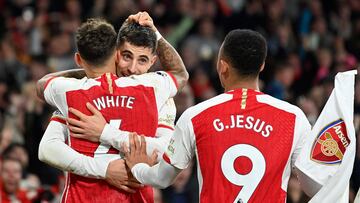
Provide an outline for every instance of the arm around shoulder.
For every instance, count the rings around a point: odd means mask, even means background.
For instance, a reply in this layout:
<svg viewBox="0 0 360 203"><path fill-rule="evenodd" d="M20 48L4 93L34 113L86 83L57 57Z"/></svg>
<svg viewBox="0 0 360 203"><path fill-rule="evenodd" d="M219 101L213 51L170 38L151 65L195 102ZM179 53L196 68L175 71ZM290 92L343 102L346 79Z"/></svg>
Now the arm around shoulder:
<svg viewBox="0 0 360 203"><path fill-rule="evenodd" d="M186 84L189 78L189 75L183 62L180 56L172 45L163 38L161 38L158 42L157 53L161 64L165 70L166 71L170 73L174 76L176 80L178 85L178 89L181 90Z"/></svg>
<svg viewBox="0 0 360 203"><path fill-rule="evenodd" d="M44 91L46 87L51 80L56 77L64 77L80 79L86 76L84 70L82 69L73 69L71 70L61 71L53 73L50 73L44 76L39 80L37 81L36 88L37 96L43 101L45 101L44 95Z"/></svg>

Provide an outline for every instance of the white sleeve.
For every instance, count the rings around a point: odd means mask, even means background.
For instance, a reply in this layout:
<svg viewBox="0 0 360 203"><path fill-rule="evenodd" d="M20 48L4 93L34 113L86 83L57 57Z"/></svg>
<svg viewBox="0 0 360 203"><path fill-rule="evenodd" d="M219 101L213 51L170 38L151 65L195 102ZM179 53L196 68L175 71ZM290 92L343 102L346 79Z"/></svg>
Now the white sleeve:
<svg viewBox="0 0 360 203"><path fill-rule="evenodd" d="M292 154L291 161L291 166L294 167L295 162L297 159L306 142L307 137L310 135L311 131L311 125L302 111L300 114L296 116L295 126L294 133L295 144L295 148Z"/></svg>
<svg viewBox="0 0 360 203"><path fill-rule="evenodd" d="M173 98L169 98L165 103L160 109L159 111L158 126L155 136L157 137L168 136L170 131L170 135L174 129L174 126L176 114L176 107Z"/></svg>
<svg viewBox="0 0 360 203"><path fill-rule="evenodd" d="M62 123L57 120L52 120L49 124L41 140L39 147L38 156L40 160L61 170L69 171L75 174L87 177L96 178L105 178L108 164L113 160L106 157L93 158L79 153L74 150L69 146L65 144L65 138L68 134L68 130L66 125Z"/></svg>
<svg viewBox="0 0 360 203"><path fill-rule="evenodd" d="M145 84L145 85L153 87L154 89L156 100L159 108L170 98L174 97L176 94L178 90L178 86L177 82L175 78L171 73L162 71L156 71L158 72L153 72L147 73L140 75L132 76L133 78L138 80L141 83Z"/></svg>
<svg viewBox="0 0 360 203"><path fill-rule="evenodd" d="M162 189L167 187L172 184L172 183L180 172L181 172L181 169L177 169L177 168L167 163L163 160L162 159L159 163L151 167L148 165L144 163L139 163L134 166L131 171L135 178L141 183L146 185L150 185L154 187Z"/></svg>
<svg viewBox="0 0 360 203"><path fill-rule="evenodd" d="M169 142L169 144L164 154L163 158L165 161L179 169L187 168L193 157L195 152L195 137L192 123L191 119L189 115L191 109L187 109L182 115L179 119L175 127L175 130L172 137Z"/></svg>
<svg viewBox="0 0 360 203"><path fill-rule="evenodd" d="M121 151L121 144L124 143L128 145L129 145L129 132L125 131L122 131L117 128L114 127L109 124L106 124L100 137L100 142L105 144L110 145L117 149ZM165 148L168 144L171 137L173 133L173 131L169 129L162 129L160 132L164 134L160 137L145 137L146 145L147 143L147 148L146 150L148 155L150 156L154 150L158 150L158 158L160 161L161 155L165 152Z"/></svg>
<svg viewBox="0 0 360 203"><path fill-rule="evenodd" d="M353 118L354 112L353 106L354 102L354 95L355 77L356 71L346 71L348 72L338 73L335 78L335 86L321 113L308 136L295 165L301 172L323 187L318 191L315 191L309 195L316 193L309 202L349 202L349 194L348 190L350 178L352 173L355 156L356 140Z"/></svg>
<svg viewBox="0 0 360 203"><path fill-rule="evenodd" d="M58 85L54 85L55 81L59 79L61 77L50 77L46 82L44 89L44 95L45 101L49 104L53 106L56 106L56 102L57 102L55 97L56 97L57 92L56 87Z"/></svg>
<svg viewBox="0 0 360 203"><path fill-rule="evenodd" d="M297 115L296 118L295 128L294 133L295 133L294 137L296 143L294 151L291 158L291 165L292 167L295 171L300 184L303 190L308 196L312 196L321 188L320 184L297 168L296 164L295 164L301 152L302 151L307 139L311 132L311 126L303 112L300 113L302 114Z"/></svg>
<svg viewBox="0 0 360 203"><path fill-rule="evenodd" d="M66 92L75 88L83 81L81 80L71 78L57 77L53 77L49 79L48 80L45 86L44 95L45 101L49 104L55 107L65 116L67 116L67 109Z"/></svg>

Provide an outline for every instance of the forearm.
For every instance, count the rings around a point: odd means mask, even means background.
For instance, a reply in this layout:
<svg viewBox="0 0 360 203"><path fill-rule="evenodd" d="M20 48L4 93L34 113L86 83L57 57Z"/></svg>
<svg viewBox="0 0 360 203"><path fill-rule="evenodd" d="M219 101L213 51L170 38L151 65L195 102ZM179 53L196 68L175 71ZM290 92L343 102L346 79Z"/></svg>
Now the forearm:
<svg viewBox="0 0 360 203"><path fill-rule="evenodd" d="M36 87L37 95L40 99L44 101L44 92L46 84L48 81L50 79L54 77L62 77L75 78L80 79L86 76L86 75L83 69L73 69L71 70L61 71L47 74L39 80L38 81Z"/></svg>
<svg viewBox="0 0 360 203"><path fill-rule="evenodd" d="M54 142L50 144L48 142L46 147L39 147L39 159L44 162L56 168L64 171L68 171L75 174L86 177L93 178L99 178L104 179L106 174L107 167L111 160L110 159L96 158L89 157L81 154L70 148L67 148L65 143L58 143Z"/></svg>
<svg viewBox="0 0 360 203"><path fill-rule="evenodd" d="M125 131L122 131L116 128L115 128L108 124L106 124L103 131L101 136L100 137L100 142L110 145L119 150L122 150L120 149L122 142L129 146L129 132ZM163 154L168 144L172 134L172 130L159 130L156 132L161 132L162 134L161 136L155 137L145 137L147 149L146 150L148 155L151 156L151 155L154 150L158 151L158 154L161 155ZM158 156L159 160L162 156Z"/></svg>
<svg viewBox="0 0 360 203"><path fill-rule="evenodd" d="M171 45L169 42L167 42L162 36L162 38L158 40L157 54L159 58L159 60L163 68L167 71L173 74L177 81L179 89L180 90L184 87L188 80L189 76L189 75L182 60L180 56L177 52Z"/></svg>
<svg viewBox="0 0 360 203"><path fill-rule="evenodd" d="M40 160L61 170L68 171L82 176L96 178L105 178L107 167L110 161L113 160L111 157L91 158L93 157L86 156L77 152L69 146L64 143L63 133L62 133L60 124L55 124L52 122L50 122L49 126L44 135L40 143L39 147L38 156ZM64 128L67 126L63 125L62 127Z"/></svg>
<svg viewBox="0 0 360 203"><path fill-rule="evenodd" d="M182 170L178 169L162 160L159 163L151 167L149 165L142 163L136 164L131 170L132 173L137 180L141 183L145 185L150 185L157 188L165 188L172 184L172 183L177 176L181 171Z"/></svg>

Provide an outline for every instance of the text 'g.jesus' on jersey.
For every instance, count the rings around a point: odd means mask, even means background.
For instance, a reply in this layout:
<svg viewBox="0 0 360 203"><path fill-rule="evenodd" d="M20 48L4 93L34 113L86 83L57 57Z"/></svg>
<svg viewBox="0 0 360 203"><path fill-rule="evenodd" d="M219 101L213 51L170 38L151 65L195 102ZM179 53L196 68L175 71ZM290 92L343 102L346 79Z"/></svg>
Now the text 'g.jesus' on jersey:
<svg viewBox="0 0 360 203"><path fill-rule="evenodd" d="M84 78L80 80L76 79L59 77L49 81L44 93L45 98L48 103L56 107L67 117L79 119L67 111L70 106L88 115L92 115L85 105L88 101L100 111L110 125L125 131L135 132L149 136L154 136L158 125L158 112L168 99L176 94L177 90L176 80L171 74L164 72L156 72L146 74L119 78L112 74L108 73L96 79L92 79ZM127 202L132 201L153 202L152 189L147 187L141 190L137 198L114 188L102 180L91 179L71 174L68 177L66 186L63 197L63 202ZM77 151L85 155L94 157L105 156L112 156L115 158L120 158L117 150L109 145L92 142L82 139L78 139L70 136L67 144Z"/></svg>
<svg viewBox="0 0 360 203"><path fill-rule="evenodd" d="M274 98L257 91L248 89L237 89L220 95L190 108L184 112L177 123L173 137L163 158L167 162L180 169L186 168L195 154L198 164L198 173L200 193L200 202L285 202L287 186L292 165L301 149L304 138L309 132L311 127L302 111L298 108L286 102Z"/></svg>

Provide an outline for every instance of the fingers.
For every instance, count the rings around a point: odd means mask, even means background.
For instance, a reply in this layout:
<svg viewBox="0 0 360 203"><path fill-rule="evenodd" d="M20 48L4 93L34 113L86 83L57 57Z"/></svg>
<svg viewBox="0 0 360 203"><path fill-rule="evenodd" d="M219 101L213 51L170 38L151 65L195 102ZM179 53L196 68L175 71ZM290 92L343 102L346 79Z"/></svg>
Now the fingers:
<svg viewBox="0 0 360 203"><path fill-rule="evenodd" d="M140 19L139 20L139 24L143 26L153 27L154 25L152 18L150 17L148 13L143 13L145 14L142 14Z"/></svg>
<svg viewBox="0 0 360 203"><path fill-rule="evenodd" d="M69 125L74 126L80 127L83 128L85 127L83 122L72 118L67 118L67 121Z"/></svg>
<svg viewBox="0 0 360 203"><path fill-rule="evenodd" d="M132 188L139 188L143 187L143 185L139 183L136 181L137 182L133 181L128 181L125 185Z"/></svg>
<svg viewBox="0 0 360 203"><path fill-rule="evenodd" d="M151 156L151 164L150 162L151 166L152 166L156 164L157 163L158 155L157 151L154 150Z"/></svg>
<svg viewBox="0 0 360 203"><path fill-rule="evenodd" d="M152 19L147 12L143 12L139 18L139 23L141 21L146 22L147 21L151 21L152 23Z"/></svg>
<svg viewBox="0 0 360 203"><path fill-rule="evenodd" d="M77 138L81 139L85 139L86 137L84 134L72 133L71 136Z"/></svg>
<svg viewBox="0 0 360 203"><path fill-rule="evenodd" d="M85 132L86 131L82 128L77 127L75 126L69 125L68 127L70 131L72 131L74 133L79 133L84 134Z"/></svg>
<svg viewBox="0 0 360 203"><path fill-rule="evenodd" d="M140 154L141 150L141 146L139 141L139 137L137 135L133 135L135 142L134 140L135 146L135 150L136 154Z"/></svg>
<svg viewBox="0 0 360 203"><path fill-rule="evenodd" d="M121 143L121 150L124 154L126 159L129 158L130 154L130 152L126 146L126 144L125 143Z"/></svg>
<svg viewBox="0 0 360 203"><path fill-rule="evenodd" d="M142 154L146 154L146 144L145 137L143 136L141 136L141 145L140 150Z"/></svg>
<svg viewBox="0 0 360 203"><path fill-rule="evenodd" d="M135 152L136 148L135 141L135 135L132 133L130 133L129 136L129 141L130 147L129 145L130 151L131 151Z"/></svg>
<svg viewBox="0 0 360 203"><path fill-rule="evenodd" d="M137 16L133 14L129 16L126 21L135 21L136 17L134 16Z"/></svg>
<svg viewBox="0 0 360 203"><path fill-rule="evenodd" d="M149 14L145 11L146 12L138 12L138 13L134 15L130 15L127 19L127 21L133 21L138 23L143 26L147 26L152 27L153 25L153 21Z"/></svg>
<svg viewBox="0 0 360 203"><path fill-rule="evenodd" d="M130 15L127 19L127 20L137 22L139 22L139 18L141 17L142 12L138 12L138 13L134 15Z"/></svg>
<svg viewBox="0 0 360 203"><path fill-rule="evenodd" d="M94 115L101 115L101 112L96 109L91 103L87 102L86 105L89 111Z"/></svg>
<svg viewBox="0 0 360 203"><path fill-rule="evenodd" d="M69 109L69 113L70 112L76 116L81 120L83 120L87 115L84 114L78 110L70 107Z"/></svg>
<svg viewBox="0 0 360 203"><path fill-rule="evenodd" d="M136 190L135 190L123 185L117 186L118 185L113 185L115 186L122 190L123 190L129 193L136 193Z"/></svg>
<svg viewBox="0 0 360 203"><path fill-rule="evenodd" d="M151 159L153 160L157 160L158 156L157 150L155 150L152 152Z"/></svg>

